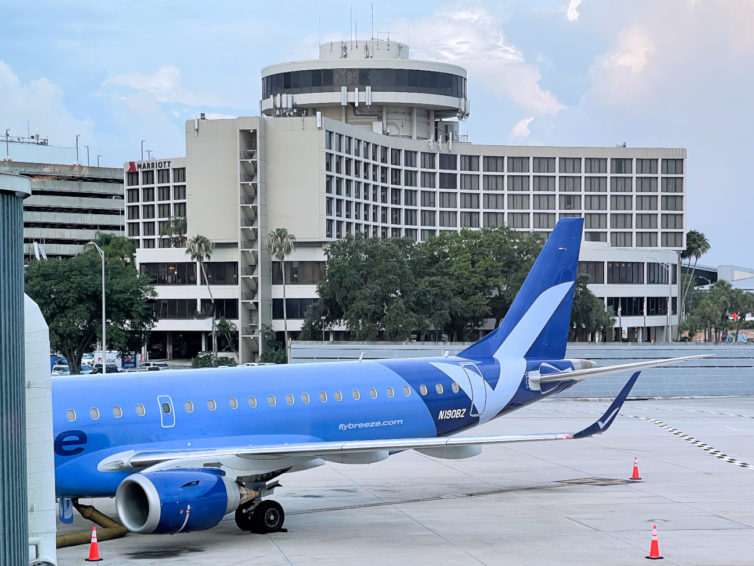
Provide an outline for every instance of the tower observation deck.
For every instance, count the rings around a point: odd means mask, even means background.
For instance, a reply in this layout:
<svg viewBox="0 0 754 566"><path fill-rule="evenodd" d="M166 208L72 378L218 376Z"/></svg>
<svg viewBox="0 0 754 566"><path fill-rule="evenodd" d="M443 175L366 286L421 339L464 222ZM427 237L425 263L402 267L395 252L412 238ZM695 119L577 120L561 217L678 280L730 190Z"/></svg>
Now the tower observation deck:
<svg viewBox="0 0 754 566"><path fill-rule="evenodd" d="M382 40L329 42L321 45L319 59L270 65L262 70L262 87L261 114L272 117L311 116L317 114L379 133L415 139L457 139L458 121L469 116L469 102L467 98L465 69L454 65L408 59L409 47L405 44Z"/></svg>

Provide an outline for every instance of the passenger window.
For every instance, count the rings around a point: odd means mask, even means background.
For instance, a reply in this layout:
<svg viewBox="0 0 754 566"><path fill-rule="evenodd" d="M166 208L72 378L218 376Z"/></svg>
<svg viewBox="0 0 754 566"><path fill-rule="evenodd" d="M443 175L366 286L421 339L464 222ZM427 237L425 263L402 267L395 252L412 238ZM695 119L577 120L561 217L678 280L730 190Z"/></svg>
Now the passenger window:
<svg viewBox="0 0 754 566"><path fill-rule="evenodd" d="M459 385L455 382L453 382L451 388L452 388L452 392L457 394L458 393L460 389Z"/></svg>
<svg viewBox="0 0 754 566"><path fill-rule="evenodd" d="M358 389L353 389L352 391L352 395L354 400L359 400L360 398L360 393Z"/></svg>
<svg viewBox="0 0 754 566"><path fill-rule="evenodd" d="M171 407L169 403L165 402L164 401L161 405L162 411L166 415L171 413Z"/></svg>
<svg viewBox="0 0 754 566"><path fill-rule="evenodd" d="M194 406L192 401L185 401L184 406L186 412L188 413L192 413L194 410Z"/></svg>
<svg viewBox="0 0 754 566"><path fill-rule="evenodd" d="M275 406L276 404L276 399L274 395L269 395L268 398L268 402L269 406Z"/></svg>
<svg viewBox="0 0 754 566"><path fill-rule="evenodd" d="M287 394L286 396L286 400L287 404L292 405L294 404L294 396L291 394Z"/></svg>
<svg viewBox="0 0 754 566"><path fill-rule="evenodd" d="M334 394L336 402L337 401L342 401L343 397L342 393L340 391L336 390Z"/></svg>
<svg viewBox="0 0 754 566"><path fill-rule="evenodd" d="M389 398L393 398L395 393L394 394L394 389L391 387L387 387L387 389L386 391Z"/></svg>
<svg viewBox="0 0 754 566"><path fill-rule="evenodd" d="M404 394L407 398L408 397L411 395L411 388L408 386L404 386Z"/></svg>
<svg viewBox="0 0 754 566"><path fill-rule="evenodd" d="M308 404L310 403L310 397L308 393L304 392L303 394L302 392L301 398L303 403Z"/></svg>
<svg viewBox="0 0 754 566"><path fill-rule="evenodd" d="M140 404L137 404L136 407L136 412L138 416L145 416L145 412L146 413L144 405Z"/></svg>
<svg viewBox="0 0 754 566"><path fill-rule="evenodd" d="M68 420L68 421L73 422L76 420L76 414L75 410L70 409L66 411L66 416Z"/></svg>
<svg viewBox="0 0 754 566"><path fill-rule="evenodd" d="M326 392L320 392L319 395L320 401L324 403L327 402L327 396Z"/></svg>
<svg viewBox="0 0 754 566"><path fill-rule="evenodd" d="M257 401L255 397L253 396L249 396L248 401L250 408L256 408L257 406Z"/></svg>
<svg viewBox="0 0 754 566"><path fill-rule="evenodd" d="M123 416L123 412L121 407L117 406L114 406L113 409L113 416L116 418L120 418Z"/></svg>
<svg viewBox="0 0 754 566"><path fill-rule="evenodd" d="M216 401L212 399L209 399L207 405L208 403L208 409L211 411L215 411L216 409Z"/></svg>
<svg viewBox="0 0 754 566"><path fill-rule="evenodd" d="M99 410L96 408L90 408L90 416L92 420L99 420L100 416Z"/></svg>
<svg viewBox="0 0 754 566"><path fill-rule="evenodd" d="M422 395L426 395L428 392L426 385L422 384L420 386L420 394Z"/></svg>
<svg viewBox="0 0 754 566"><path fill-rule="evenodd" d="M374 399L378 398L377 397L377 390L373 388L370 388L370 397Z"/></svg>
<svg viewBox="0 0 754 566"><path fill-rule="evenodd" d="M238 402L236 398L230 398L229 400L229 404L230 408L235 410L236 409L238 408Z"/></svg>
<svg viewBox="0 0 754 566"><path fill-rule="evenodd" d="M442 395L444 391L443 385L438 383L435 387L437 394Z"/></svg>

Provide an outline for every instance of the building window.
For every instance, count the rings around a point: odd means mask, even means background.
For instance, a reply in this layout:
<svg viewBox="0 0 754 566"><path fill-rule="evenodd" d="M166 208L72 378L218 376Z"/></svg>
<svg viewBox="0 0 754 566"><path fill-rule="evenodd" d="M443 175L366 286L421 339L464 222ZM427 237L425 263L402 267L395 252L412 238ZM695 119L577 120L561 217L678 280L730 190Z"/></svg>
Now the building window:
<svg viewBox="0 0 754 566"><path fill-rule="evenodd" d="M501 212L484 212L483 215L484 228L496 228L504 226L504 214Z"/></svg>
<svg viewBox="0 0 754 566"><path fill-rule="evenodd" d="M155 248L155 243L154 239L144 239L146 240L142 240L142 247L145 248L152 249L150 248Z"/></svg>
<svg viewBox="0 0 754 566"><path fill-rule="evenodd" d="M130 172L128 173L127 174L127 180L126 182L127 186L135 186L139 184L139 176L138 172Z"/></svg>
<svg viewBox="0 0 754 566"><path fill-rule="evenodd" d="M607 177L586 177L584 180L585 192L607 192Z"/></svg>
<svg viewBox="0 0 754 566"><path fill-rule="evenodd" d="M662 174L683 174L683 159L662 159Z"/></svg>
<svg viewBox="0 0 754 566"><path fill-rule="evenodd" d="M648 316L667 315L667 297L647 297L647 310L646 315Z"/></svg>
<svg viewBox="0 0 754 566"><path fill-rule="evenodd" d="M304 319L306 311L310 305L314 303L316 299L309 298L297 299L286 299L286 314L289 319ZM283 299L273 299L273 319L283 319Z"/></svg>
<svg viewBox="0 0 754 566"><path fill-rule="evenodd" d="M174 200L185 200L186 198L186 189L185 185L179 185L173 187L173 196Z"/></svg>
<svg viewBox="0 0 754 566"><path fill-rule="evenodd" d="M532 210L555 210L555 195L541 195L535 194L532 198Z"/></svg>
<svg viewBox="0 0 754 566"><path fill-rule="evenodd" d="M415 226L417 223L417 211L413 209L404 209L404 224L410 226Z"/></svg>
<svg viewBox="0 0 754 566"><path fill-rule="evenodd" d="M461 186L461 190L479 190L479 175L461 174L460 176Z"/></svg>
<svg viewBox="0 0 754 566"><path fill-rule="evenodd" d="M604 262L598 261L580 261L578 264L578 273L582 273L589 276L589 283L596 284L604 284Z"/></svg>
<svg viewBox="0 0 754 566"><path fill-rule="evenodd" d="M555 184L556 178L553 176L534 176L533 181L533 191L555 191Z"/></svg>
<svg viewBox="0 0 754 566"><path fill-rule="evenodd" d="M158 207L158 218L168 218L171 216L170 209L170 204L160 204Z"/></svg>
<svg viewBox="0 0 754 566"><path fill-rule="evenodd" d="M508 175L508 191L529 191L529 176L524 176Z"/></svg>
<svg viewBox="0 0 754 566"><path fill-rule="evenodd" d="M127 194L127 202L131 203L135 202L139 202L139 189L128 189Z"/></svg>
<svg viewBox="0 0 754 566"><path fill-rule="evenodd" d="M611 177L610 184L610 192L632 192L632 179L629 177Z"/></svg>
<svg viewBox="0 0 754 566"><path fill-rule="evenodd" d="M584 208L587 210L607 210L607 196L596 196L588 195L584 197Z"/></svg>
<svg viewBox="0 0 754 566"><path fill-rule="evenodd" d="M421 172L421 186L425 188L436 188L435 179L435 173L427 172Z"/></svg>
<svg viewBox="0 0 754 566"><path fill-rule="evenodd" d="M607 280L608 284L644 284L644 279L643 275L644 269L644 262L607 262Z"/></svg>
<svg viewBox="0 0 754 566"><path fill-rule="evenodd" d="M479 171L479 156L469 155L460 155L460 169L463 171Z"/></svg>
<svg viewBox="0 0 754 566"><path fill-rule="evenodd" d="M504 209L504 194L483 194L483 208L487 209L500 210Z"/></svg>
<svg viewBox="0 0 754 566"><path fill-rule="evenodd" d="M504 172L504 158L497 156L483 156L483 170L486 172Z"/></svg>
<svg viewBox="0 0 754 566"><path fill-rule="evenodd" d="M555 157L533 157L533 172L538 173L555 173Z"/></svg>
<svg viewBox="0 0 754 566"><path fill-rule="evenodd" d="M395 168L394 168L390 170L391 184L394 185L400 185L401 183L401 169ZM350 181L348 181L348 184L350 184ZM351 195L346 195L349 196Z"/></svg>
<svg viewBox="0 0 754 566"><path fill-rule="evenodd" d="M139 207L140 206L137 205L133 206L128 206L127 209L127 216L129 220L138 220L139 218Z"/></svg>
<svg viewBox="0 0 754 566"><path fill-rule="evenodd" d="M457 170L457 156L453 154L449 154L441 153L439 156L439 169L444 170Z"/></svg>
<svg viewBox="0 0 754 566"><path fill-rule="evenodd" d="M581 173L581 158L568 158L561 157L559 160L559 169L560 173Z"/></svg>
<svg viewBox="0 0 754 566"><path fill-rule="evenodd" d="M632 174L632 159L628 158L611 158L611 173L616 174Z"/></svg>
<svg viewBox="0 0 754 566"><path fill-rule="evenodd" d="M663 263L648 262L647 265L647 284L668 284L668 271Z"/></svg>
<svg viewBox="0 0 754 566"><path fill-rule="evenodd" d="M632 229L632 214L611 214L611 229Z"/></svg>
<svg viewBox="0 0 754 566"><path fill-rule="evenodd" d="M435 169L435 154L433 153L421 152L421 168L426 169Z"/></svg>
<svg viewBox="0 0 754 566"><path fill-rule="evenodd" d="M585 229L607 229L607 214L589 213L591 214L585 214Z"/></svg>
<svg viewBox="0 0 754 566"><path fill-rule="evenodd" d="M479 212L460 212L460 221L461 227L477 228L480 226L479 221Z"/></svg>
<svg viewBox="0 0 754 566"><path fill-rule="evenodd" d="M157 171L158 183L168 183L170 182L169 173L170 173L169 169L161 169Z"/></svg>
<svg viewBox="0 0 754 566"><path fill-rule="evenodd" d="M552 229L555 224L555 213L533 213L533 229Z"/></svg>
<svg viewBox="0 0 754 566"><path fill-rule="evenodd" d="M173 212L174 210L173 216L177 218L185 218L186 216L186 203L175 203L173 206Z"/></svg>
<svg viewBox="0 0 754 566"><path fill-rule="evenodd" d="M457 193L447 192L439 192L439 204L440 208L457 208Z"/></svg>
<svg viewBox="0 0 754 566"><path fill-rule="evenodd" d="M681 176L676 178L662 178L662 192L677 193L683 192L683 179Z"/></svg>
<svg viewBox="0 0 754 566"><path fill-rule="evenodd" d="M632 247L632 232L611 232L610 236L611 242L611 246L616 247Z"/></svg>
<svg viewBox="0 0 754 566"><path fill-rule="evenodd" d="M563 176L559 178L560 191L565 192L581 192L581 177L563 177Z"/></svg>
<svg viewBox="0 0 754 566"><path fill-rule="evenodd" d="M156 299L152 304L152 308L159 319L171 319L176 320L180 319L184 320L194 318L196 310L196 299Z"/></svg>
<svg viewBox="0 0 754 566"><path fill-rule="evenodd" d="M421 224L424 226L436 226L436 213L433 211L421 211Z"/></svg>
<svg viewBox="0 0 754 566"><path fill-rule="evenodd" d="M607 158L585 158L585 173L590 174L607 173Z"/></svg>
<svg viewBox="0 0 754 566"><path fill-rule="evenodd" d="M621 196L610 196L610 204L611 210L632 210L633 206L633 197L620 195Z"/></svg>
<svg viewBox="0 0 754 566"><path fill-rule="evenodd" d="M413 151L405 150L404 153L404 167L416 167L416 162L417 152Z"/></svg>
<svg viewBox="0 0 754 566"><path fill-rule="evenodd" d="M529 195L525 194L518 194L516 195L508 195L508 209L529 209Z"/></svg>
<svg viewBox="0 0 754 566"><path fill-rule="evenodd" d="M657 210L657 196L637 196L636 201L636 210Z"/></svg>
<svg viewBox="0 0 754 566"><path fill-rule="evenodd" d="M657 179L652 177L638 177L636 181L637 182L636 191L639 192L657 192Z"/></svg>
<svg viewBox="0 0 754 566"><path fill-rule="evenodd" d="M414 190L404 190L404 206L416 206L417 202L416 191Z"/></svg>
<svg viewBox="0 0 754 566"><path fill-rule="evenodd" d="M662 214L662 229L683 229L683 216L674 214Z"/></svg>
<svg viewBox="0 0 754 566"><path fill-rule="evenodd" d="M435 207L435 192L429 191L421 191L421 206L426 207Z"/></svg>
<svg viewBox="0 0 754 566"><path fill-rule="evenodd" d="M145 202L154 202L154 190L153 186L148 188L143 188L142 191L142 200Z"/></svg>
<svg viewBox="0 0 754 566"><path fill-rule="evenodd" d="M484 190L491 191L500 191L504 190L504 177L501 175L485 175L483 178L483 186Z"/></svg>
<svg viewBox="0 0 754 566"><path fill-rule="evenodd" d="M479 209L479 194L473 193L460 193L460 208L471 209ZM497 195L485 195L488 196L499 196Z"/></svg>
<svg viewBox="0 0 754 566"><path fill-rule="evenodd" d="M654 232L638 232L636 235L636 247L657 247L657 234Z"/></svg>
<svg viewBox="0 0 754 566"><path fill-rule="evenodd" d="M529 172L529 157L508 157L508 172Z"/></svg>
<svg viewBox="0 0 754 566"><path fill-rule="evenodd" d="M658 170L657 163L658 159L645 159L637 158L636 174L657 174Z"/></svg>
<svg viewBox="0 0 754 566"><path fill-rule="evenodd" d="M457 227L457 216L456 212L452 211L441 211L439 214L439 225L442 227Z"/></svg>
<svg viewBox="0 0 754 566"><path fill-rule="evenodd" d="M141 274L150 277L154 285L196 285L196 264L192 262L176 262L174 263L142 263L139 267Z"/></svg>
<svg viewBox="0 0 754 566"><path fill-rule="evenodd" d="M529 213L508 213L508 223L509 227L514 228L529 228ZM521 195L515 195L518 196L523 196Z"/></svg>
<svg viewBox="0 0 754 566"><path fill-rule="evenodd" d="M661 232L661 247L682 248L683 246L683 232Z"/></svg>
<svg viewBox="0 0 754 566"><path fill-rule="evenodd" d="M186 180L186 172L185 168L173 168L173 183L184 183Z"/></svg>
<svg viewBox="0 0 754 566"><path fill-rule="evenodd" d="M636 229L657 229L657 214L636 214Z"/></svg>
<svg viewBox="0 0 754 566"><path fill-rule="evenodd" d="M644 301L643 297L607 297L607 308L612 310L617 316L639 316L643 315L644 309L643 310Z"/></svg>
<svg viewBox="0 0 754 566"><path fill-rule="evenodd" d="M142 171L142 185L150 185L154 184L154 171Z"/></svg>
<svg viewBox="0 0 754 566"><path fill-rule="evenodd" d="M130 237L139 236L139 224L137 223L128 223L128 236Z"/></svg>
<svg viewBox="0 0 754 566"><path fill-rule="evenodd" d="M454 172L453 174L445 173L439 173L439 188L444 189L457 189L457 180L458 176Z"/></svg>
<svg viewBox="0 0 754 566"><path fill-rule="evenodd" d="M400 165L401 150L397 149L391 149L391 165L395 165L398 166ZM346 138L349 139L351 138Z"/></svg>
<svg viewBox="0 0 754 566"><path fill-rule="evenodd" d="M590 242L607 242L607 232L594 232L588 231L584 233L584 240Z"/></svg>
<svg viewBox="0 0 754 566"><path fill-rule="evenodd" d="M679 211L683 210L683 196L661 196L661 210Z"/></svg>
<svg viewBox="0 0 754 566"><path fill-rule="evenodd" d="M417 184L417 172L409 170L404 170L404 186L410 186L415 187Z"/></svg>
<svg viewBox="0 0 754 566"><path fill-rule="evenodd" d="M559 206L560 210L581 210L581 195L559 195Z"/></svg>

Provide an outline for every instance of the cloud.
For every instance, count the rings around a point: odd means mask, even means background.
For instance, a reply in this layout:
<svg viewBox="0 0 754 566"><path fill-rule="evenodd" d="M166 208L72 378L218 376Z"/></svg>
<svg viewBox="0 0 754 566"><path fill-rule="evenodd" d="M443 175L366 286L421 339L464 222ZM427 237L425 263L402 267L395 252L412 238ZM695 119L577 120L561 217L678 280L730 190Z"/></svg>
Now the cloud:
<svg viewBox="0 0 754 566"><path fill-rule="evenodd" d="M0 123L4 130L9 127L11 135L27 135L27 123L31 124L32 134L38 133L48 138L52 145L73 146L76 134L80 134L80 144L92 145L94 141L94 121L90 118L79 119L72 114L64 103L64 97L61 88L46 78L36 78L24 84L10 66L0 59L0 91L2 95L2 102L0 106Z"/></svg>
<svg viewBox="0 0 754 566"><path fill-rule="evenodd" d="M578 8L582 1L583 0L570 0L567 10L567 19L572 22L578 20L579 17Z"/></svg>
<svg viewBox="0 0 754 566"><path fill-rule="evenodd" d="M152 74L141 74L137 73L127 74L122 74L107 78L102 85L111 85L123 87L147 93L160 102L170 102L196 105L200 104L196 96L186 91L181 85L181 71L174 66L168 65L162 67Z"/></svg>
<svg viewBox="0 0 754 566"><path fill-rule="evenodd" d="M469 84L482 84L493 92L498 97L508 99L525 111L536 116L556 114L565 107L554 94L546 90L539 84L542 77L537 67L526 61L522 51L505 39L500 19L483 7L465 7L450 9L442 9L429 16L403 24L410 25L412 58L451 63L467 69Z"/></svg>
<svg viewBox="0 0 754 566"><path fill-rule="evenodd" d="M529 117L521 120L515 124L513 128L511 133L514 138L527 138L530 134L529 124L533 121L534 117Z"/></svg>
<svg viewBox="0 0 754 566"><path fill-rule="evenodd" d="M635 102L642 99L644 95L651 92L655 77L649 68L656 50L655 43L645 31L638 28L631 28L619 33L615 45L608 51L595 57L589 72L593 82L592 87L593 95L603 102L614 105Z"/></svg>

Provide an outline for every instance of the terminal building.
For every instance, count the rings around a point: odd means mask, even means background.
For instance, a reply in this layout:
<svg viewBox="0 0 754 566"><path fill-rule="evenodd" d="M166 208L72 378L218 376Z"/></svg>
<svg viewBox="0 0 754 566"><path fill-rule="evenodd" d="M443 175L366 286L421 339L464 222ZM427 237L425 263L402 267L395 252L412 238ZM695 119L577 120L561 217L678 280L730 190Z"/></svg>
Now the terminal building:
<svg viewBox="0 0 754 566"><path fill-rule="evenodd" d="M265 251L264 238L272 230L282 226L296 237L296 251L285 260L288 330L299 331L306 308L316 299L316 286L323 274L326 243L356 233L379 238L404 237L422 241L444 231L503 226L547 235L560 217L582 216L586 222L579 269L591 275L591 290L616 312L615 328L604 331L604 340L668 341L676 324L678 253L685 248L685 148L503 146L471 144L459 137L459 122L469 115L466 71L458 66L409 59L408 46L390 41L329 42L321 46L319 59L273 65L263 69L260 116L216 120L196 119L186 123L186 157L126 163L125 168L127 235L138 242L137 261L142 272L151 274L157 286L159 318L149 351L161 357L188 357L208 348L209 323L206 314L211 296L183 244L166 235L172 219L185 216L188 237L200 234L214 242L216 249L205 267L218 314L234 322L238 328L241 361L254 361L260 353L263 326L283 331L281 269Z"/></svg>
<svg viewBox="0 0 754 566"><path fill-rule="evenodd" d="M123 181L123 169L88 166L75 163L70 148L61 148L48 145L46 140L34 138L17 138L8 140L6 135L5 145L9 154L0 163L0 173L16 174L31 178L32 195L25 200L23 209L24 235L24 260L71 257L83 251L85 244L95 238L97 232L109 233L121 236L125 236Z"/></svg>

